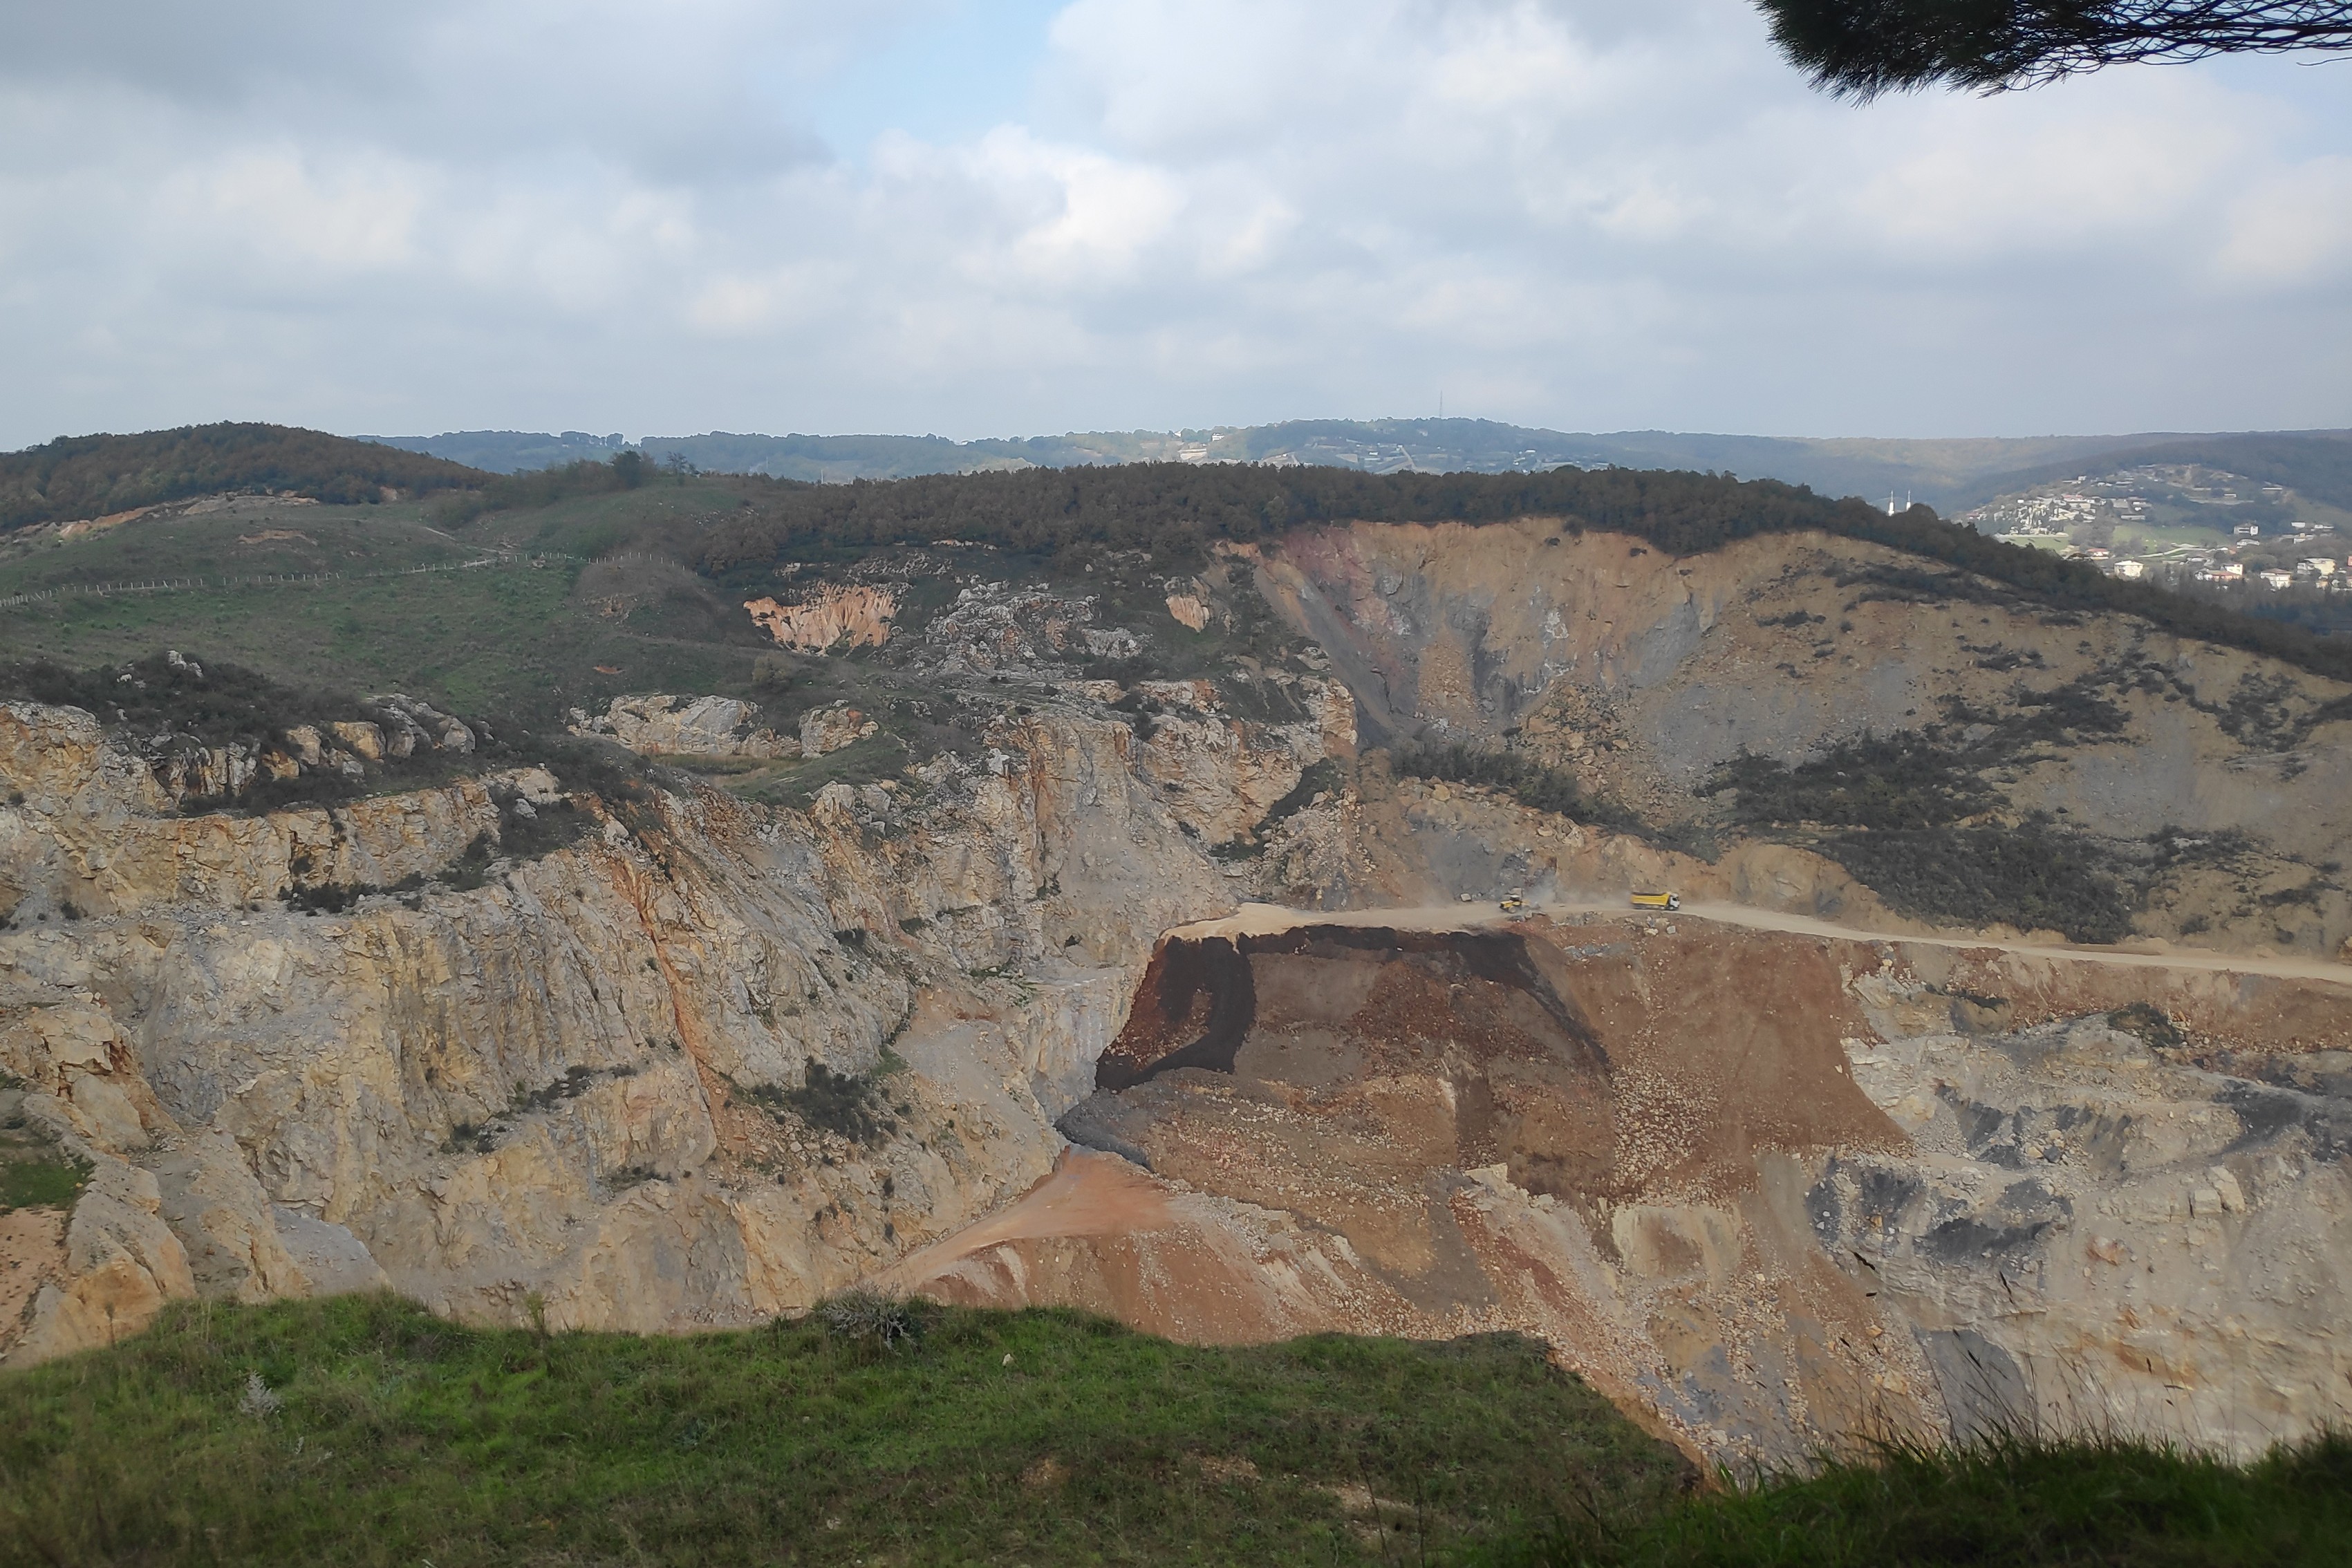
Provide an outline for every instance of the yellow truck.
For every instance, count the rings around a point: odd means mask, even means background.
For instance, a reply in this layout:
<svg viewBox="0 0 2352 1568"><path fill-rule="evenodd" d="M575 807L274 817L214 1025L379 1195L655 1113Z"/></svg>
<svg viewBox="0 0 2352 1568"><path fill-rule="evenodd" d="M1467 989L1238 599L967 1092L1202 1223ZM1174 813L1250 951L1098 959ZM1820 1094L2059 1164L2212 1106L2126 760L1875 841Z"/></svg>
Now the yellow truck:
<svg viewBox="0 0 2352 1568"><path fill-rule="evenodd" d="M1499 907L1502 911L1507 913L1518 912L1526 909L1526 900L1523 891L1515 891L1507 895L1500 900Z"/></svg>
<svg viewBox="0 0 2352 1568"><path fill-rule="evenodd" d="M1648 910L1677 910L1680 906L1679 894L1668 891L1647 892L1636 891L1631 894L1631 901L1633 907Z"/></svg>

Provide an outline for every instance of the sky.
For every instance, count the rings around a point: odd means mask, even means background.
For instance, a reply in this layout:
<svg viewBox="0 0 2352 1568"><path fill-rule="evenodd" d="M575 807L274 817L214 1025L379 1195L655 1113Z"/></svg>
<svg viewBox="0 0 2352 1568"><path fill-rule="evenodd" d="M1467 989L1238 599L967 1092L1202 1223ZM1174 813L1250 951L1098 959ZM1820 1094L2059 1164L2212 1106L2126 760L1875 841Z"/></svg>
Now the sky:
<svg viewBox="0 0 2352 1568"><path fill-rule="evenodd" d="M1662 428L1773 435L1965 436L2352 426L2352 58L2300 57L2114 69L2029 93L1908 95L1858 108L1810 91L1744 0L0 0L0 449L74 434L240 417L387 435L473 428L1011 435L1451 413L1570 430Z"/></svg>

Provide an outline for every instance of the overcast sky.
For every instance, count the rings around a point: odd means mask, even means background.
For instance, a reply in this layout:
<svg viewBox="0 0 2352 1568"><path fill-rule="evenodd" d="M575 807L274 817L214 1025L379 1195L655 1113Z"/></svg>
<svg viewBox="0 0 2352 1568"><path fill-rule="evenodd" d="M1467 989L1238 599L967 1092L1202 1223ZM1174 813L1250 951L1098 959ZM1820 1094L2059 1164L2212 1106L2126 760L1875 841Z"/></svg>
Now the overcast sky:
<svg viewBox="0 0 2352 1568"><path fill-rule="evenodd" d="M1435 412L1555 426L1831 435L1966 435L2352 426L2352 58L2131 68L2008 98L1914 97L1858 109L1815 96L1773 53L1744 0L0 0L0 445L235 416L402 435L468 427L1015 434Z"/></svg>

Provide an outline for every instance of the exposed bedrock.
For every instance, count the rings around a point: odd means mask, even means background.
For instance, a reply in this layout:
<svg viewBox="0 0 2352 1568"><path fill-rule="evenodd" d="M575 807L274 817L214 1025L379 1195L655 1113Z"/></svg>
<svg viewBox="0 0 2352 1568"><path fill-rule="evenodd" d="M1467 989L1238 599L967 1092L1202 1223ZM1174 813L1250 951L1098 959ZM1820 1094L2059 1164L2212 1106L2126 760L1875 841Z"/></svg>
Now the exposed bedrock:
<svg viewBox="0 0 2352 1568"><path fill-rule="evenodd" d="M2016 813L2044 811L2089 834L2131 843L2172 829L2202 845L2217 836L2244 835L2241 864L2185 869L2139 921L2141 933L2242 951L2260 945L2337 955L2352 937L2352 899L2336 870L2352 837L2352 688L2260 656L2170 635L2125 615L2076 615L1986 581L1870 544L1817 535L1759 536L1680 558L1628 537L1532 517L1507 525L1348 523L1295 530L1257 555L1256 584L1290 625L1318 641L1358 702L1367 746L1424 738L1512 748L1657 821L1719 816L1725 797L1698 795L1718 765L1744 752L1795 764L1832 743L1946 725L1948 744L1975 744L2003 722L2026 738L1981 774Z"/></svg>
<svg viewBox="0 0 2352 1568"><path fill-rule="evenodd" d="M1081 1150L1022 1205L902 1264L894 1279L955 1300L1070 1301L1190 1338L1251 1339L1320 1328L1423 1334L1510 1327L1547 1335L1568 1363L1705 1452L1792 1458L1861 1434L1979 1432L2008 1421L2110 1426L2252 1450L2347 1415L2347 1292L2352 1263L2347 993L2321 984L1819 939L1609 920L1448 932L1339 923L1173 937L1153 956L1122 1031L1097 1064L1097 1091L1061 1122ZM2184 1037L2156 1047L2138 1037L2171 1018Z"/></svg>
<svg viewBox="0 0 2352 1568"><path fill-rule="evenodd" d="M802 1307L1015 1198L1047 1173L1062 1143L1052 1121L1084 1096L1160 932L1231 906L1233 893L1190 818L1257 817L1331 741L1325 722L1165 725L1147 760L1126 721L1066 713L995 724L980 760L941 756L892 791L838 789L805 814L769 811L685 784L614 806L530 768L311 809L187 816L152 772L82 712L0 704L0 1089L27 1155L89 1173L71 1209L0 1214L0 1357L17 1364L135 1331L167 1300L193 1292L248 1300L385 1284L468 1320L659 1330L752 1321ZM1174 803L1146 770L1181 775Z"/></svg>

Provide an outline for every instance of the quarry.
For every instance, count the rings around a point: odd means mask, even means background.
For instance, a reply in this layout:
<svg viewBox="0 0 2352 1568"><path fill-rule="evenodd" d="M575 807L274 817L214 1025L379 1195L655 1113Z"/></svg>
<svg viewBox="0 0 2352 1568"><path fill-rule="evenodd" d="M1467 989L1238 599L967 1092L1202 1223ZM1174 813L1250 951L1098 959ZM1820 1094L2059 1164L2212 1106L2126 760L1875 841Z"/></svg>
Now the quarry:
<svg viewBox="0 0 2352 1568"><path fill-rule="evenodd" d="M1962 569L1829 532L1784 531L1675 554L1644 537L1533 514L1495 523L1329 521L1219 546L1178 567L1144 551L1051 562L918 543L796 569L751 594L713 571L663 601L741 623L733 647L766 687L645 689L620 673L562 720L575 752L502 752L510 726L391 697L252 745L124 727L100 701L1 701L0 1161L72 1175L66 1198L0 1213L0 1365L21 1367L131 1336L178 1299L253 1302L388 1288L455 1321L677 1334L790 1319L853 1287L978 1307L1076 1306L1183 1342L1242 1346L1327 1331L1432 1340L1514 1331L1695 1460L1785 1463L1870 1436L1967 1439L2023 1420L2179 1440L2246 1457L2345 1421L2352 1255L2352 907L2337 860L2352 836L2352 688L2259 653L2048 602ZM136 677L178 693L213 678L189 658ZM583 602L604 603L626 567L583 571Z"/></svg>

